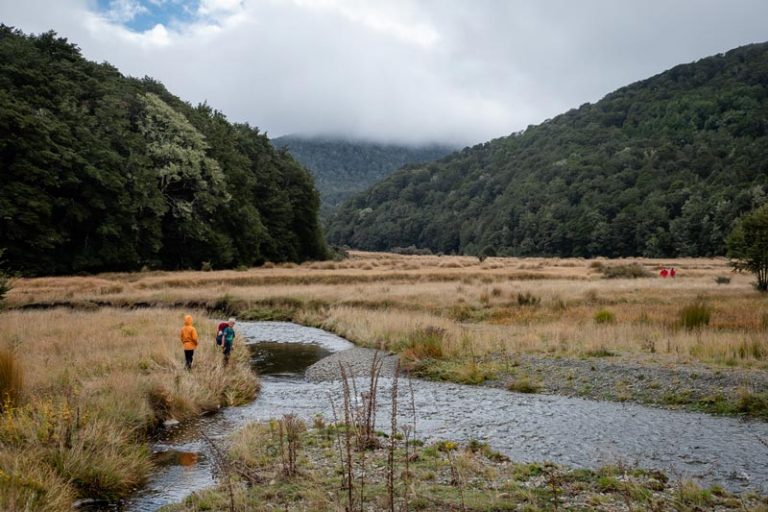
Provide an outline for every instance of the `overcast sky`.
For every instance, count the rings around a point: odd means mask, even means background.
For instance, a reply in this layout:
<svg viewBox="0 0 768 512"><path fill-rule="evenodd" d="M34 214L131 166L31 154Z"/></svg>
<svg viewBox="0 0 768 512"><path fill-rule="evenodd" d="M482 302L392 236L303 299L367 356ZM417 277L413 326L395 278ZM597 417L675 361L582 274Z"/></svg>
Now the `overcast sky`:
<svg viewBox="0 0 768 512"><path fill-rule="evenodd" d="M36 33L52 29L79 45L87 58L112 63L127 75L157 77L175 94L195 104L204 100L234 121L247 121L274 136L290 133L352 136L382 141L475 143L523 129L585 102L594 102L616 88L672 67L745 44L768 40L768 0L755 0L189 0L0 0L0 22Z"/></svg>

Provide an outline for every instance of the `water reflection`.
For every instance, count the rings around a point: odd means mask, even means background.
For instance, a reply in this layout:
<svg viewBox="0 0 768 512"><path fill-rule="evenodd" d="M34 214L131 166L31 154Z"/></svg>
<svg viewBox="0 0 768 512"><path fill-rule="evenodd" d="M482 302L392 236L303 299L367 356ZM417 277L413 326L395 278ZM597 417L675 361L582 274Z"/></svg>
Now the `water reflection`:
<svg viewBox="0 0 768 512"><path fill-rule="evenodd" d="M252 366L262 375L270 375L302 378L306 368L323 358L331 354L331 351L318 345L308 344L290 344L274 342L261 342L248 345L252 355Z"/></svg>
<svg viewBox="0 0 768 512"><path fill-rule="evenodd" d="M156 465L160 467L178 465L176 466L191 467L197 465L200 454L196 452L174 450L173 449L154 453L153 460Z"/></svg>

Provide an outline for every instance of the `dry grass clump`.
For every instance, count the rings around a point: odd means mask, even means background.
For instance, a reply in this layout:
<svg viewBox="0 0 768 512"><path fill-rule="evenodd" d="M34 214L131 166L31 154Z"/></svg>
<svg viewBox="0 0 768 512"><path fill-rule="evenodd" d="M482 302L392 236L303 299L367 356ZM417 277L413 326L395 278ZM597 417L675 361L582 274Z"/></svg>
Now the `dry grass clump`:
<svg viewBox="0 0 768 512"><path fill-rule="evenodd" d="M398 347L400 351L406 359L416 361L424 359L439 359L443 357L443 340L446 330L430 326L410 333L404 342Z"/></svg>
<svg viewBox="0 0 768 512"><path fill-rule="evenodd" d="M683 327L689 330L700 329L708 325L710 322L712 311L711 307L702 299L698 298L696 301L683 307L680 313L680 320Z"/></svg>
<svg viewBox="0 0 768 512"><path fill-rule="evenodd" d="M71 505L74 499L73 489L61 476L48 465L43 462L43 456L38 450L29 450L22 455L0 449L0 510L7 511L41 511L45 510L56 511L71 510Z"/></svg>
<svg viewBox="0 0 768 512"><path fill-rule="evenodd" d="M523 306L538 306L541 302L541 298L532 294L532 293L528 291L526 292L517 294L517 301L518 305Z"/></svg>
<svg viewBox="0 0 768 512"><path fill-rule="evenodd" d="M534 393L538 393L541 389L541 385L537 383L532 381L526 377L522 377L520 378L513 378L508 381L506 386L509 391L529 394Z"/></svg>
<svg viewBox="0 0 768 512"><path fill-rule="evenodd" d="M11 408L17 405L21 397L23 386L22 370L14 354L10 350L0 349L0 414L6 409Z"/></svg>
<svg viewBox="0 0 768 512"><path fill-rule="evenodd" d="M200 341L192 371L184 371L182 348L177 335L184 311L166 309L125 311L107 309L89 312L56 309L47 311L7 312L0 315L0 340L10 340L16 347L15 360L24 373L24 394L11 406L6 406L0 419L0 504L7 495L16 503L31 503L20 508L0 508L4 510L69 510L73 496L114 499L131 491L145 479L151 467L148 449L145 444L146 435L167 419L185 420L227 404L241 403L252 397L258 388L258 381L250 370L246 350L237 350L225 371L213 341L215 322L196 315ZM2 476L20 471L8 461L24 458L26 471L29 475L51 475L52 489L43 493L35 491L34 476L27 480Z"/></svg>

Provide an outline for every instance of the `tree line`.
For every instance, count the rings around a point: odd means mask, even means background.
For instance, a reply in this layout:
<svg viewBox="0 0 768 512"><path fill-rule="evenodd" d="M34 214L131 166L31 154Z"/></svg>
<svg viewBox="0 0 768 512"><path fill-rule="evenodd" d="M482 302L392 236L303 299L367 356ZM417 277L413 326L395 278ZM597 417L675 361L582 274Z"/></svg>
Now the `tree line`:
<svg viewBox="0 0 768 512"><path fill-rule="evenodd" d="M200 268L204 263L215 268L257 265L265 261L297 261L326 258L326 247L318 222L319 199L310 174L286 152L275 149L256 127L228 122L224 115L205 104L193 106L173 95L156 79L125 77L107 63L99 64L85 60L77 46L51 32L32 36L0 24L0 247L9 270L29 275L162 268Z"/></svg>

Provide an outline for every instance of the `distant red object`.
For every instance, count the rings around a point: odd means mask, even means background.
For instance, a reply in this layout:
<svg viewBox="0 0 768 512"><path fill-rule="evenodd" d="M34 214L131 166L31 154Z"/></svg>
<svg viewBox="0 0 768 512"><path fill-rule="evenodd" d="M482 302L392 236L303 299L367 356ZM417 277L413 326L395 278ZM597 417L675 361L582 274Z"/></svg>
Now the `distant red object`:
<svg viewBox="0 0 768 512"><path fill-rule="evenodd" d="M669 272L669 276L672 278L674 278L676 275L676 269L673 267L672 267Z"/></svg>
<svg viewBox="0 0 768 512"><path fill-rule="evenodd" d="M668 277L669 273L668 269L664 268L663 267L659 274L660 276L660 277L664 278Z"/></svg>

